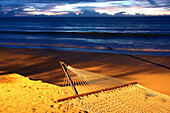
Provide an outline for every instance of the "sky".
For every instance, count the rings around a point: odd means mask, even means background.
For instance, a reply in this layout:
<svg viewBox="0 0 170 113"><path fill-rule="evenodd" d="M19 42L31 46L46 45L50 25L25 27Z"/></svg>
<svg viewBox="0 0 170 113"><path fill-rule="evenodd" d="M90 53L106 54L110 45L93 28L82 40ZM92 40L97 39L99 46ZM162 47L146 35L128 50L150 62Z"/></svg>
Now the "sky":
<svg viewBox="0 0 170 113"><path fill-rule="evenodd" d="M96 16L125 16L145 16L150 15L154 16L161 15L170 15L170 0L0 0L0 16L57 16L72 17L77 16L81 17Z"/></svg>

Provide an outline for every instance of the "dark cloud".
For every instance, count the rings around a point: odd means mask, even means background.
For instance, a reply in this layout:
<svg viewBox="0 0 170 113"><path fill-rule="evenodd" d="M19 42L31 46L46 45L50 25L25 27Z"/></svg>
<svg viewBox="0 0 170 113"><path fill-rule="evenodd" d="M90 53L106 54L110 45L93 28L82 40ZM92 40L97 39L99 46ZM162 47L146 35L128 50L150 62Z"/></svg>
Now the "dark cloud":
<svg viewBox="0 0 170 113"><path fill-rule="evenodd" d="M76 17L78 15L74 14L76 13L70 12L67 14L61 16L66 17Z"/></svg>
<svg viewBox="0 0 170 113"><path fill-rule="evenodd" d="M3 17L4 15L4 13L0 11L0 16Z"/></svg>
<svg viewBox="0 0 170 113"><path fill-rule="evenodd" d="M134 15L132 15L128 14L128 15L124 13L127 13L123 11L121 12L115 13L114 16L119 17L127 17L140 16L146 16L146 15L138 13L137 13Z"/></svg>
<svg viewBox="0 0 170 113"><path fill-rule="evenodd" d="M0 16L3 17L9 17L13 16L11 17L15 16L15 12L14 11L10 11L6 13L2 12L0 12Z"/></svg>
<svg viewBox="0 0 170 113"><path fill-rule="evenodd" d="M6 7L21 7L25 5L26 4L20 3L13 3L4 5Z"/></svg>
<svg viewBox="0 0 170 113"><path fill-rule="evenodd" d="M13 10L17 8L24 8L25 6L25 4L20 2L13 2L12 0L10 1L4 0L6 1L0 1L1 7L1 8L5 10L5 9L9 9ZM11 1L12 1L12 2L11 3Z"/></svg>
<svg viewBox="0 0 170 113"><path fill-rule="evenodd" d="M5 13L2 11L0 11L0 16L5 17L11 17L15 16L15 15L20 13L21 11L23 14L23 10L21 9L14 9L16 10L9 11Z"/></svg>
<svg viewBox="0 0 170 113"><path fill-rule="evenodd" d="M0 13L2 10L2 6L0 4Z"/></svg>
<svg viewBox="0 0 170 113"><path fill-rule="evenodd" d="M81 13L78 15L72 12L69 13L62 16L63 17L111 17L111 15L105 14L106 13L101 14L92 9L88 9L90 10L82 10L83 13Z"/></svg>
<svg viewBox="0 0 170 113"><path fill-rule="evenodd" d="M82 15L80 12L79 16L83 17L94 16L92 17L101 16L100 13L96 12L93 10L83 10L83 11Z"/></svg>
<svg viewBox="0 0 170 113"><path fill-rule="evenodd" d="M155 5L157 4L156 1L152 0L147 0L150 4Z"/></svg>
<svg viewBox="0 0 170 113"><path fill-rule="evenodd" d="M90 7L86 7L88 8L81 8L81 12L82 12L84 13L80 13L79 16L84 17L90 17L88 16L98 17L109 16L111 15L105 14L106 13L101 14L97 12L92 8Z"/></svg>
<svg viewBox="0 0 170 113"><path fill-rule="evenodd" d="M12 10L18 8L29 8L29 6L32 6L37 9L43 9L45 10L54 8L57 5L62 5L70 3L68 4L70 4L82 2L95 2L95 0L0 0L0 5L2 5L2 8L6 10L6 9L10 9Z"/></svg>
<svg viewBox="0 0 170 113"><path fill-rule="evenodd" d="M9 11L8 13L7 11L7 14L4 15L10 17L12 16L15 16L15 11Z"/></svg>
<svg viewBox="0 0 170 113"><path fill-rule="evenodd" d="M83 13L78 14L80 15L76 15L76 14L71 12L62 16L63 17L127 17L142 16L146 16L146 15L138 13L137 13L134 15L127 14L129 15L123 14L127 12L122 11L122 12L115 13L114 15L110 15L105 13L101 14L97 12L96 12L93 10L84 10Z"/></svg>
<svg viewBox="0 0 170 113"><path fill-rule="evenodd" d="M4 14L1 4L0 6L0 16L3 16Z"/></svg>
<svg viewBox="0 0 170 113"><path fill-rule="evenodd" d="M170 5L162 4L164 5L160 4L162 5L157 5L149 6L149 8L159 8L160 7L167 8L167 10L170 10L169 7L170 9Z"/></svg>
<svg viewBox="0 0 170 113"><path fill-rule="evenodd" d="M6 1L10 1L17 2L30 3L72 3L85 2L95 2L95 0L3 0Z"/></svg>
<svg viewBox="0 0 170 113"><path fill-rule="evenodd" d="M123 14L127 12L122 12L124 11L116 13L115 12L114 16L125 16L125 14Z"/></svg>
<svg viewBox="0 0 170 113"><path fill-rule="evenodd" d="M95 0L98 2L102 2L113 1L128 1L126 0Z"/></svg>

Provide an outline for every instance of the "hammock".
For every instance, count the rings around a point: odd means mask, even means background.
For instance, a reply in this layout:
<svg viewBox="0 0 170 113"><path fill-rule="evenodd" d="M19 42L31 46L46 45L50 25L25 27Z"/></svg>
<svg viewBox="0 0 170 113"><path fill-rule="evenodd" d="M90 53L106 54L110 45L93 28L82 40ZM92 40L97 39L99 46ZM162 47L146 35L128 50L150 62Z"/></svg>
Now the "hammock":
<svg viewBox="0 0 170 113"><path fill-rule="evenodd" d="M71 67L72 66L67 66L64 62L60 62L63 68L66 75L64 79L63 86L62 84L60 99L58 99L58 102L63 102L67 105L77 107L84 110L85 111L93 113L115 113L113 112L120 113L134 113L132 112L139 113L147 112L160 113L169 113L170 111L170 99L168 95L165 95L160 93L144 87L140 85L136 82L128 83L128 81L116 78L103 75L90 72Z"/></svg>

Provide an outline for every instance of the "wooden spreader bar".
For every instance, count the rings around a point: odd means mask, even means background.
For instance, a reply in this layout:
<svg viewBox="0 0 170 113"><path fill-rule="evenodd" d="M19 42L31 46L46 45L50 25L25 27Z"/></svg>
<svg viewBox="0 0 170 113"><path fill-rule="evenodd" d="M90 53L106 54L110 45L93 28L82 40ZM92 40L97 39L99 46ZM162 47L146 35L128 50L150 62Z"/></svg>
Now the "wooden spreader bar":
<svg viewBox="0 0 170 113"><path fill-rule="evenodd" d="M125 87L131 85L137 84L137 82L131 82L133 83L123 84L125 85L120 85L108 88L98 90L90 92L77 95L72 96L65 98L60 99L56 100L59 102L64 101L66 100L71 99L78 97L92 94L97 93L103 91L105 91L119 88Z"/></svg>

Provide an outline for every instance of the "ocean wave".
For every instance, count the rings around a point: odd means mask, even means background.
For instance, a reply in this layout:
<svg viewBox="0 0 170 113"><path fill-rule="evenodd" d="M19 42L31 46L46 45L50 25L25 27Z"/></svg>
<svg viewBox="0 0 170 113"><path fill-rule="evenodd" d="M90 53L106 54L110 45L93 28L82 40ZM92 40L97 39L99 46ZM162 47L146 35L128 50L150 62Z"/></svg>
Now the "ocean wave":
<svg viewBox="0 0 170 113"><path fill-rule="evenodd" d="M70 31L51 31L35 30L27 30L22 31L0 31L0 33L12 33L19 34L17 33L22 34L68 34L73 35L73 34L77 35L75 34L90 35L97 35L95 36L99 35L103 36L101 35L108 35L106 36L110 35L115 36L113 35L128 36L137 36L145 38L143 37L146 36L165 36L169 37L170 35L170 34L158 33L132 33L134 32L130 33L125 33L127 32L122 33L116 32L117 33L107 32L90 32L76 31L78 32Z"/></svg>

